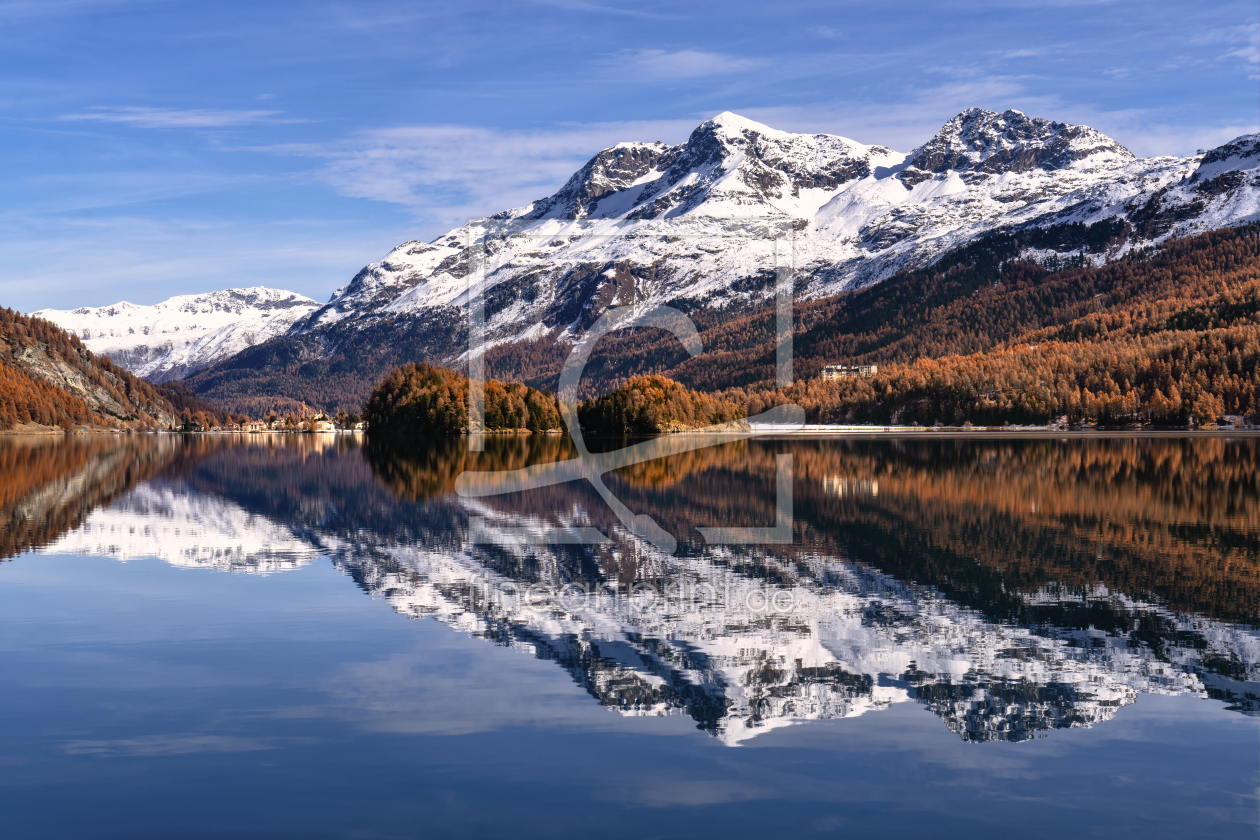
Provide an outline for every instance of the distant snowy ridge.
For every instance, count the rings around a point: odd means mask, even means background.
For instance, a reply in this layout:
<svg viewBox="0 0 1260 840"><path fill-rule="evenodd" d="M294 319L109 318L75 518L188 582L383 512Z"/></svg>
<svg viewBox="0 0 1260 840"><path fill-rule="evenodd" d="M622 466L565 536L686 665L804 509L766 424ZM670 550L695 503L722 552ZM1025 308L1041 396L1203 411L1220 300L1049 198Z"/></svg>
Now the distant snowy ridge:
<svg viewBox="0 0 1260 840"><path fill-rule="evenodd" d="M315 301L293 292L254 287L175 297L146 307L125 302L103 307L87 307L71 310L43 309L31 314L52 322L78 336L91 351L106 355L132 372L158 382L177 379L287 331L319 305Z"/></svg>

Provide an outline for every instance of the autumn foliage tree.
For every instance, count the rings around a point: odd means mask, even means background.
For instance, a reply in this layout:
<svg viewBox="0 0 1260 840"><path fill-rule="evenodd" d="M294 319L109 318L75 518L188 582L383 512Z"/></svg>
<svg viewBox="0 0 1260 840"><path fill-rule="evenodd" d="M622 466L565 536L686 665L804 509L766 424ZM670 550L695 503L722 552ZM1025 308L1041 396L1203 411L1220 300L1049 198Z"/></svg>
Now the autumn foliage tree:
<svg viewBox="0 0 1260 840"><path fill-rule="evenodd" d="M422 363L405 365L394 370L375 386L364 409L364 418L373 432L447 434L457 434L469 431L468 379L455 371ZM486 431L526 430L536 432L563 429L563 423L555 397L518 383L505 383L490 379L484 385L484 418Z"/></svg>
<svg viewBox="0 0 1260 840"><path fill-rule="evenodd" d="M583 428L597 434L656 434L695 429L742 419L747 416L744 408L737 403L694 391L675 381L659 376L640 376L632 378L610 393L588 400L579 406L579 420Z"/></svg>

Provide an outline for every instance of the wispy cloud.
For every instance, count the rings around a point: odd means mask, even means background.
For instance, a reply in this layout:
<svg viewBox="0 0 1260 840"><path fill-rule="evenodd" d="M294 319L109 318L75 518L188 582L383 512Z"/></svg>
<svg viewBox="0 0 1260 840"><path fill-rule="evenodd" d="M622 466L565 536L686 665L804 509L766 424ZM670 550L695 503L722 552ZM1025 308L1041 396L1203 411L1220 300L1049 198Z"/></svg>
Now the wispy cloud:
<svg viewBox="0 0 1260 840"><path fill-rule="evenodd" d="M720 53L686 49L671 52L659 49L644 49L632 51L624 51L610 58L606 63L613 70L636 78L652 80L687 79L724 75L741 72L757 68L762 63L757 60Z"/></svg>
<svg viewBox="0 0 1260 840"><path fill-rule="evenodd" d="M174 109L140 107L97 107L78 113L61 115L58 119L62 121L95 121L133 125L144 128L224 128L272 122L296 122L292 119L280 119L282 111L264 110Z"/></svg>
<svg viewBox="0 0 1260 840"><path fill-rule="evenodd" d="M197 171L177 170L153 171L137 168L104 172L47 174L25 177L18 182L29 197L18 210L8 208L0 214L0 224L11 221L14 215L75 213L111 209L116 212L125 207L132 207L150 202L209 195L230 190L266 188L266 184L276 185L277 177L246 173L236 174L206 170Z"/></svg>
<svg viewBox="0 0 1260 840"><path fill-rule="evenodd" d="M1209 149L1227 142L1243 134L1256 132L1260 127L1257 123L1228 123L1213 125L1177 125L1159 121L1159 113L1147 110L1110 112L1081 108L1071 121L1088 124L1116 139L1136 154L1145 157L1164 155L1188 156L1198 149Z"/></svg>
<svg viewBox="0 0 1260 840"><path fill-rule="evenodd" d="M1257 70L1260 66L1260 26L1254 25L1246 28L1246 43L1234 49L1228 51L1223 55L1228 58L1238 58L1250 65L1251 71L1250 79L1257 78Z"/></svg>
<svg viewBox="0 0 1260 840"><path fill-rule="evenodd" d="M673 142L683 139L699 120L605 123L536 130L505 130L472 126L403 126L362 132L335 143L266 146L265 151L325 160L317 175L345 196L391 202L408 207L420 219L435 225L453 226L475 217L530 203L557 190L577 168L597 152L617 142L634 139Z"/></svg>
<svg viewBox="0 0 1260 840"><path fill-rule="evenodd" d="M1196 34L1187 39L1189 44L1197 46L1216 47L1224 50L1217 55L1221 59L1241 59L1252 68L1251 78L1256 78L1256 72L1260 67L1260 23L1253 21L1248 24L1213 28Z"/></svg>
<svg viewBox="0 0 1260 840"><path fill-rule="evenodd" d="M71 741L63 745L63 752L72 755L88 755L100 757L161 757L178 755L247 752L276 749L312 742L312 739L300 738L264 739L230 736L192 734L191 735L148 736L132 739Z"/></svg>
<svg viewBox="0 0 1260 840"><path fill-rule="evenodd" d="M673 16L644 10L617 6L593 2L582 2L582 0L529 0L535 4L576 11L610 15L651 19L665 19Z"/></svg>
<svg viewBox="0 0 1260 840"><path fill-rule="evenodd" d="M809 27L808 31L818 37L834 40L842 38L844 33L829 26L821 25Z"/></svg>

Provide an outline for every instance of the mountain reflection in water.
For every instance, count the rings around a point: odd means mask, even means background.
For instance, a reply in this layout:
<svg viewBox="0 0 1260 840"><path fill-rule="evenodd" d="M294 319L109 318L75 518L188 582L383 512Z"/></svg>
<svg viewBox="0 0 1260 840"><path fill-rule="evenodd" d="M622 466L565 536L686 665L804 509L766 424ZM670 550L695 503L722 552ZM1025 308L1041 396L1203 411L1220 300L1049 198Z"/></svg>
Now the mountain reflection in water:
<svg viewBox="0 0 1260 840"><path fill-rule="evenodd" d="M106 438L0 442L0 514L6 558L28 550L161 558L174 564L256 573L282 572L326 556L366 592L408 617L434 617L462 632L554 661L600 703L627 715L685 714L724 743L736 744L772 727L808 720L850 717L911 700L925 705L966 741L1023 740L1056 729L1106 721L1142 693L1186 694L1220 699L1242 714L1260 714L1260 480L1255 439L756 441L725 443L636 465L605 477L611 489L633 512L648 514L679 540L671 556L627 532L587 484L577 482L509 495L463 500L452 489L463 470L511 469L573 457L568 440L544 436L489 439L486 453L471 453L459 438L413 445L322 436L274 436L252 441L210 437L117 436ZM776 455L793 456L794 544L744 547L706 546L696 527L773 525ZM609 538L603 545L539 545L531 534L594 527Z"/></svg>

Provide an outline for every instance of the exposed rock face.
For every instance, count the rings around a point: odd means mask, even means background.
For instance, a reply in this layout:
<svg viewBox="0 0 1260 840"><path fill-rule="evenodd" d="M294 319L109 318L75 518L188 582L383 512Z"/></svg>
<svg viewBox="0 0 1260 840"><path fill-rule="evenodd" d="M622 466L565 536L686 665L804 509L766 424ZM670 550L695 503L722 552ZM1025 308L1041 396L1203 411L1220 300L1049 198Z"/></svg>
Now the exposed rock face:
<svg viewBox="0 0 1260 840"><path fill-rule="evenodd" d="M370 264L359 271L349 283L335 291L327 303L308 312L291 330L296 333L309 332L368 311L379 311L420 283L438 269L454 270L452 263L461 257L461 249L457 244L445 245L433 245L412 240L397 246L383 260Z"/></svg>
<svg viewBox="0 0 1260 840"><path fill-rule="evenodd" d="M1029 117L1018 111L1009 110L1000 114L973 107L953 118L927 143L915 150L908 164L922 171L940 174L951 170L962 172L1020 173L1035 169L1053 171L1084 162L1097 166L1124 164L1136 160L1130 151L1104 134L1086 126L1078 126Z"/></svg>
<svg viewBox="0 0 1260 840"><path fill-rule="evenodd" d="M1228 171L1244 171L1257 168L1260 164L1260 134L1251 134L1241 136L1204 154L1193 179L1210 177Z"/></svg>
<svg viewBox="0 0 1260 840"><path fill-rule="evenodd" d="M536 203L518 218L530 220L555 219L621 218L639 220L679 217L704 206L706 215L752 207L793 215L812 213L823 202L823 193L901 162L904 156L882 146L867 146L833 135L801 135L778 131L728 112L699 125L685 143L672 147L656 144L620 144L595 155L556 195Z"/></svg>
<svg viewBox="0 0 1260 840"><path fill-rule="evenodd" d="M568 182L554 195L540 202L536 212L541 215L554 214L574 218L586 218L598 210L598 201L605 196L628 189L650 174L658 177L662 159L668 157L675 149L659 143L623 143L600 152L572 176Z"/></svg>
<svg viewBox="0 0 1260 840"><path fill-rule="evenodd" d="M176 422L176 410L169 397L152 384L95 355L75 337L48 321L0 309L0 371L5 381L5 398L0 406L0 428L61 426L67 428L86 425L113 428L166 428Z"/></svg>

